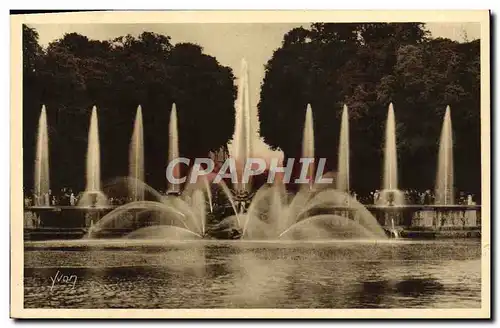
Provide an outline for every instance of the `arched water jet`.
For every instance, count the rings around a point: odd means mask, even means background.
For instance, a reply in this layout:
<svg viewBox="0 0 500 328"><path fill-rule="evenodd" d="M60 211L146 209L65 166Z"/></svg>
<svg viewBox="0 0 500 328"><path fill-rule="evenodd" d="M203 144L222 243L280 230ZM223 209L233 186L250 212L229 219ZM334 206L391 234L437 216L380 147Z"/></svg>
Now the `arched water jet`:
<svg viewBox="0 0 500 328"><path fill-rule="evenodd" d="M342 216L325 214L310 217L296 223L281 233L278 237L280 239L305 240L321 240L325 239L330 240L338 240L347 239L351 240L356 239L374 239L379 237L358 223L348 218Z"/></svg>
<svg viewBox="0 0 500 328"><path fill-rule="evenodd" d="M156 211L168 215L168 219L175 221L182 225L182 227L188 230L191 230L186 221L187 220L186 215L174 207L159 202L145 201L141 201L137 202L132 202L115 209L100 219L89 231L87 235L88 238L92 238L94 234L102 230L106 229L119 227L120 228L132 228L123 225L125 224L121 220L125 214L131 214L143 213L149 211Z"/></svg>
<svg viewBox="0 0 500 328"><path fill-rule="evenodd" d="M241 227L240 216L238 211L237 210L236 205L233 199L233 196L231 191L227 185L222 179L219 183L218 183L225 195L227 199L228 199L233 210L237 220L238 226Z"/></svg>
<svg viewBox="0 0 500 328"><path fill-rule="evenodd" d="M192 195L192 200L191 204L194 211L197 211L195 212L195 216L199 221L199 225L201 232L201 236L205 235L206 227L205 228L206 222L206 204L204 195L202 190L200 189L195 189Z"/></svg>
<svg viewBox="0 0 500 328"><path fill-rule="evenodd" d="M285 191L275 186L271 187L264 186L257 191L246 214L246 220L242 235L246 239L278 239L293 226L317 216L325 215L323 220L329 220L333 217L339 217L354 223L350 226L358 228L351 230L360 232L359 238L386 239L385 232L372 214L361 204L347 194L338 190L321 186L321 188L302 189L290 199ZM330 225L329 235L334 236L337 232L334 225ZM362 228L370 232L369 234L363 232ZM344 205L347 198L349 206Z"/></svg>
<svg viewBox="0 0 500 328"><path fill-rule="evenodd" d="M123 237L129 239L147 239L149 240L154 239L177 240L196 239L200 239L204 237L190 230L181 227L169 225L160 225L156 226L153 226L141 228L134 231Z"/></svg>
<svg viewBox="0 0 500 328"><path fill-rule="evenodd" d="M111 198L121 198L128 197L134 193L134 190L137 190L138 194L143 195L143 200L151 200L161 202L163 201L164 196L155 189L147 184L143 181L132 177L118 177L106 183L103 187L104 192Z"/></svg>
<svg viewBox="0 0 500 328"><path fill-rule="evenodd" d="M205 190L205 192L207 196L207 200L209 205L210 213L214 213L213 212L212 193L210 183L206 177L203 177L203 182Z"/></svg>

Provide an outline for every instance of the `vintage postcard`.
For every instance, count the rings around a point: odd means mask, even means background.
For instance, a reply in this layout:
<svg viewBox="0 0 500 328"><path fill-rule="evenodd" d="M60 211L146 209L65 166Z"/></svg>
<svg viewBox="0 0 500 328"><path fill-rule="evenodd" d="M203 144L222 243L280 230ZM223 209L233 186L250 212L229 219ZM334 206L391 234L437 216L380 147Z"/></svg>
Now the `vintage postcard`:
<svg viewBox="0 0 500 328"><path fill-rule="evenodd" d="M20 318L490 318L490 12L484 11L226 11L90 12L11 15L11 317Z"/></svg>

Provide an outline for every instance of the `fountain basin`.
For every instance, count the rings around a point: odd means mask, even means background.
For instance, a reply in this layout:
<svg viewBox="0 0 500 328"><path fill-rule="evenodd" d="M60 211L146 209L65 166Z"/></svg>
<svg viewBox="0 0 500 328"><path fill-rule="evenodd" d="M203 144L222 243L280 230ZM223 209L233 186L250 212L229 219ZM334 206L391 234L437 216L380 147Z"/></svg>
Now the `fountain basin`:
<svg viewBox="0 0 500 328"><path fill-rule="evenodd" d="M366 205L366 209L372 213L384 230L392 228L392 221L402 237L413 238L426 238L430 236L434 238L439 235L448 236L453 236L452 231L457 231L456 236L475 237L480 236L481 222L481 205L414 205L394 206ZM39 206L25 207L24 223L26 239L47 239L62 238L66 232L68 238L81 238L88 230L91 224L95 224L105 215L118 207L114 205L94 206ZM236 218L232 217L232 224L222 227L207 226L207 234L213 238L222 239L231 239L238 238L241 233L236 227ZM356 209L346 206L336 206L326 209L313 214L329 214L345 216L355 219ZM131 232L135 229L127 229L111 228L106 230L110 236L120 236ZM131 213L142 211L145 207L137 206L128 208Z"/></svg>

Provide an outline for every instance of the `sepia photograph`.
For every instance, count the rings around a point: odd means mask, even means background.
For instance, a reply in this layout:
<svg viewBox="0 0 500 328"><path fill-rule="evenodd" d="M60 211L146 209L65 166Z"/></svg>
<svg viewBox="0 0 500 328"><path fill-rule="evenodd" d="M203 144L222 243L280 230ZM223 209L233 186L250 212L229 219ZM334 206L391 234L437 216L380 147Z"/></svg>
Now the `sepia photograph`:
<svg viewBox="0 0 500 328"><path fill-rule="evenodd" d="M230 11L84 12L11 15L11 318L29 318L490 318L490 12L482 11Z"/></svg>

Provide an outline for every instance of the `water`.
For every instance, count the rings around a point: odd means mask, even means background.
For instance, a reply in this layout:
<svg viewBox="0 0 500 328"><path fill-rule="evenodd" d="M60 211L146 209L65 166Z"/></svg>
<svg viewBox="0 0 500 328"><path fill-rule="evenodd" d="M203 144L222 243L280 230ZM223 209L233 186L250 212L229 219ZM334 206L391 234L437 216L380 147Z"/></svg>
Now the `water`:
<svg viewBox="0 0 500 328"><path fill-rule="evenodd" d="M248 81L248 66L246 60L242 58L241 67L241 76L239 80L238 94L237 96L235 120L235 128L233 140L234 145L232 154L235 159L238 172L238 179L241 179L242 175L242 171L247 159L251 157L253 152L252 137L252 129L250 107L250 103ZM236 191L240 193L248 193L251 187L251 182L247 183L237 183L235 187Z"/></svg>
<svg viewBox="0 0 500 328"><path fill-rule="evenodd" d="M87 162L86 168L87 172L86 178L87 178L86 190L90 192L98 192L101 190L100 171L100 148L98 127L98 123L97 110L95 106L92 109L90 126L89 130L88 139Z"/></svg>
<svg viewBox="0 0 500 328"><path fill-rule="evenodd" d="M435 200L437 205L454 205L454 178L453 155L453 142L451 117L449 105L447 106L443 122L441 134L438 158L438 166L435 191L436 198Z"/></svg>
<svg viewBox="0 0 500 328"><path fill-rule="evenodd" d="M479 308L481 291L480 266L480 241L463 240L422 242L412 241L296 243L277 242L201 241L155 243L139 240L68 241L34 242L25 244L24 289L24 304L26 308L272 308L460 308ZM52 279L57 276L76 276L76 282L56 282L52 287Z"/></svg>
<svg viewBox="0 0 500 328"><path fill-rule="evenodd" d="M364 206L344 192L330 188L312 184L312 189L302 189L296 194L292 196L287 193L284 186L277 184L271 187L264 186L257 191L246 213L239 216L243 224L242 238L250 240L275 240L279 239L296 240L352 240L363 239L382 240L386 239L385 232L375 218ZM347 202L350 207L345 207Z"/></svg>
<svg viewBox="0 0 500 328"><path fill-rule="evenodd" d="M315 154L314 135L313 118L312 109L310 103L307 106L303 131L302 148L302 158L314 159ZM311 184L314 180L314 169L315 167L313 163L308 166L307 171L306 178L308 178Z"/></svg>
<svg viewBox="0 0 500 328"><path fill-rule="evenodd" d="M384 160L384 177L383 190L397 190L398 188L397 158L396 141L395 122L394 109L392 103L389 106L389 107L386 125L385 145Z"/></svg>
<svg viewBox="0 0 500 328"><path fill-rule="evenodd" d="M129 159L129 175L135 182L133 185L132 194L132 198L136 201L144 200L144 190L140 188L139 183L144 180L144 150L143 127L142 109L140 104L137 109L133 132L130 144Z"/></svg>
<svg viewBox="0 0 500 328"><path fill-rule="evenodd" d="M338 152L338 165L337 188L338 190L343 191L349 193L350 189L349 152L349 130L348 109L346 105L344 105L342 115L340 131L339 147Z"/></svg>
<svg viewBox="0 0 500 328"><path fill-rule="evenodd" d="M107 205L107 198L102 192L101 188L100 169L100 147L98 127L98 123L97 110L96 106L93 106L91 116L91 118L88 136L88 143L86 169L86 188L84 194L81 196L78 204L81 206Z"/></svg>
<svg viewBox="0 0 500 328"><path fill-rule="evenodd" d="M389 106L386 125L385 145L384 156L383 187L382 191L380 193L380 202L378 205L404 205L404 193L398 189L398 171L397 158L396 135L396 125L393 105L392 102Z"/></svg>
<svg viewBox="0 0 500 328"><path fill-rule="evenodd" d="M50 187L49 170L48 134L47 117L45 105L43 105L39 119L37 141L35 165L35 179L34 184L36 197L38 197L38 203L35 205L51 205L49 204L41 204L45 202L44 195L48 195Z"/></svg>
<svg viewBox="0 0 500 328"><path fill-rule="evenodd" d="M168 163L172 162L175 159L179 158L179 146L178 133L177 112L175 102L172 106L169 123L169 138ZM180 184L174 184L170 183L168 186L168 193L180 193ZM180 165L176 165L173 170L173 176L176 178L180 178L181 173L180 172Z"/></svg>
<svg viewBox="0 0 500 328"><path fill-rule="evenodd" d="M163 196L157 191L143 182L136 180L131 182L138 182L139 190L147 195L148 200L131 202L116 208L102 217L97 223L92 226L87 235L86 239L97 239L106 238L117 229L124 233L121 237L169 240L173 238L181 240L195 238L199 239L206 235L207 215L208 209L207 204L211 198L208 191L197 184L190 184L179 194ZM125 177L114 181L116 189L130 188L131 180Z"/></svg>

